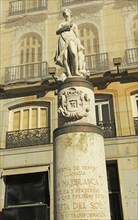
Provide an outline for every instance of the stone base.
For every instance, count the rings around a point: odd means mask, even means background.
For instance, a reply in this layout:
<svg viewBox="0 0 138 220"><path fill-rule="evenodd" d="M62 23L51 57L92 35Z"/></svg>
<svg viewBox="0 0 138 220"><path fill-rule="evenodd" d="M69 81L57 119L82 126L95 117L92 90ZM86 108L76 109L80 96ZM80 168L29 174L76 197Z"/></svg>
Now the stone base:
<svg viewBox="0 0 138 220"><path fill-rule="evenodd" d="M55 220L109 220L110 218L108 193L107 184L106 169L105 164L104 143L103 139L102 132L98 127L94 125L84 124L78 124L80 125L75 125L59 128L54 131L54 178L55 212Z"/></svg>

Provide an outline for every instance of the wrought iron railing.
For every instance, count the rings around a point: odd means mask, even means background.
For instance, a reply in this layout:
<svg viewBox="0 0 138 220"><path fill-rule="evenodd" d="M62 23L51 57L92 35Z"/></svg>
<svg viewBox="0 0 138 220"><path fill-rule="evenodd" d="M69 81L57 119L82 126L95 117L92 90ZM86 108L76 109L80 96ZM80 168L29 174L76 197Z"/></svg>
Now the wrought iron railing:
<svg viewBox="0 0 138 220"><path fill-rule="evenodd" d="M62 0L62 6L67 6L75 4L79 4L88 2L93 1L97 1L95 0Z"/></svg>
<svg viewBox="0 0 138 220"><path fill-rule="evenodd" d="M138 65L138 48L133 48L129 49L126 49L125 54L126 52L126 60L128 65Z"/></svg>
<svg viewBox="0 0 138 220"><path fill-rule="evenodd" d="M97 123L97 127L98 126L103 130L103 134L104 138L109 138L117 136L116 135L115 122L113 121L103 122L105 121L100 121Z"/></svg>
<svg viewBox="0 0 138 220"><path fill-rule="evenodd" d="M90 71L95 70L107 70L109 68L108 57L108 53L99 53L101 54L86 55L85 57L86 65L86 69Z"/></svg>
<svg viewBox="0 0 138 220"><path fill-rule="evenodd" d="M13 15L20 14L27 12L42 10L48 9L47 8L47 0L17 0L9 2L9 16Z"/></svg>
<svg viewBox="0 0 138 220"><path fill-rule="evenodd" d="M41 77L40 78L44 77L48 75L48 66L47 62L38 62L40 63L36 63L21 65L9 67L6 67L5 70L5 75L4 79L5 83L10 82L16 81L19 80L19 81L24 80L35 78Z"/></svg>
<svg viewBox="0 0 138 220"><path fill-rule="evenodd" d="M134 121L135 131L136 135L138 135L138 117L134 117Z"/></svg>
<svg viewBox="0 0 138 220"><path fill-rule="evenodd" d="M10 131L6 133L6 148L11 148L22 147L31 146L42 145L49 144L50 142L50 128L46 127L44 128L40 128L30 129L14 131Z"/></svg>

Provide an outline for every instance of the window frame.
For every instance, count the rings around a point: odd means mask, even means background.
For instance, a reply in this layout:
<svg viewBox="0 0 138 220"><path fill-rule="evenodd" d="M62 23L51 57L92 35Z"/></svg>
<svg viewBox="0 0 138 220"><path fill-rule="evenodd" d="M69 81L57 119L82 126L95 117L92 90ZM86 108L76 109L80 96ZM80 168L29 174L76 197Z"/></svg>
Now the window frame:
<svg viewBox="0 0 138 220"><path fill-rule="evenodd" d="M103 118L102 113L102 108L101 110L102 105L107 104L108 104L109 112L109 121L113 121L115 120L114 115L113 99L112 95L110 94L95 94L95 107L98 106L99 106L99 110L100 114L99 117L100 115L99 119L102 119ZM96 120L98 123L97 119L96 117ZM103 120L99 120L99 122L101 121ZM98 101L99 99L99 103Z"/></svg>
<svg viewBox="0 0 138 220"><path fill-rule="evenodd" d="M19 64L22 65L32 64L35 63L42 62L42 48L43 48L41 36L38 34L34 32L31 32L31 33L23 35L19 42L19 48L18 46L19 56ZM34 54L33 52L34 50Z"/></svg>
<svg viewBox="0 0 138 220"><path fill-rule="evenodd" d="M9 108L9 119L10 121L8 131L13 131L14 128L13 127L14 112L18 111L19 109L22 115L20 117L20 129L18 130L24 130L22 129L23 125L23 110L28 109L30 109L29 114L29 128L27 129L31 129L31 111L33 108L37 108L38 110L37 114L38 114L39 117L38 118L37 122L38 124L36 128L41 128L40 121L40 110L44 108L47 109L47 126L45 127L50 127L50 102L28 102L30 103L25 103L14 106Z"/></svg>
<svg viewBox="0 0 138 220"><path fill-rule="evenodd" d="M137 107L138 103L137 105L138 99L138 93L134 94L132 94L131 97L131 101L132 111L133 117L138 117L138 105Z"/></svg>
<svg viewBox="0 0 138 220"><path fill-rule="evenodd" d="M43 204L48 204L46 205L50 206L50 166L48 165L46 170L44 171L34 172L13 174L6 176L4 176L3 181L4 179L5 187L5 195L4 206L5 208L9 206L13 206L18 208L19 206L23 206L25 204L26 206L29 205L37 203L39 202L37 201L31 202L24 202L20 201L20 199L18 200L22 203L12 204L8 204L8 196L10 196L6 193L8 193L10 182L8 185L8 178L10 181L9 177L10 179L11 177L11 181L14 176L17 180L26 176L26 177L29 176L33 175L34 178L36 174L37 175L41 175L41 184L43 185L43 189L45 192L45 202ZM46 191L48 191L49 202L47 203L46 202ZM44 174L46 179L46 175L47 177L47 187L46 184L43 182ZM24 184L26 185L26 188L29 181L27 183L27 180ZM17 184L13 184L16 186L20 185L16 183ZM38 183L37 181L34 183ZM43 201L38 201L41 202ZM35 190L35 187L34 188ZM37 188L36 189L37 191ZM18 198L18 195L17 196ZM31 201L31 198L30 199Z"/></svg>
<svg viewBox="0 0 138 220"><path fill-rule="evenodd" d="M90 55L100 53L99 36L97 28L93 24L89 24L87 23L86 25L82 24L78 26L79 30L80 41L83 42L83 46L85 47L85 55ZM97 40L95 43L95 39L97 39Z"/></svg>

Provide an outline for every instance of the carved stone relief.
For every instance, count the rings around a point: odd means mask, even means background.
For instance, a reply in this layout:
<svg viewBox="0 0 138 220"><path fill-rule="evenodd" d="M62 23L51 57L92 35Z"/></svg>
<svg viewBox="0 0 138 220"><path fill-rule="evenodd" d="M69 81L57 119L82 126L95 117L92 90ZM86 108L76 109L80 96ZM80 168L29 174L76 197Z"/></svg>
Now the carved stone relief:
<svg viewBox="0 0 138 220"><path fill-rule="evenodd" d="M22 19L21 18L20 22L18 22L15 28L15 29L14 33L15 37L19 39L24 34L28 32L36 32L40 34L41 35L45 34L46 30L45 24L45 20L43 19L39 19L35 17L30 18L26 17Z"/></svg>
<svg viewBox="0 0 138 220"><path fill-rule="evenodd" d="M80 90L75 89L77 88L69 88L69 89L61 93L59 97L59 106L58 110L59 114L66 118L70 119L72 121L78 120L84 117L87 117L90 110L90 100L88 96L89 95L85 93L85 94Z"/></svg>

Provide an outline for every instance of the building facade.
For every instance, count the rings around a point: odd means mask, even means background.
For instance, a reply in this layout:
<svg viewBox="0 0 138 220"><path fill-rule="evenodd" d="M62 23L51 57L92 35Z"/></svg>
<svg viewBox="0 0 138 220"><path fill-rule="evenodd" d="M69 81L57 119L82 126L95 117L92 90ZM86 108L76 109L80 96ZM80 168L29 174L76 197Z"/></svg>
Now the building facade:
<svg viewBox="0 0 138 220"><path fill-rule="evenodd" d="M86 69L90 72L89 80L93 83L95 96L95 105L97 126L100 126L103 131L105 146L105 151L107 167L107 175L109 192L111 215L111 220L134 220L138 219L138 214L137 209L138 203L137 192L138 180L138 92L138 13L137 11L138 5L136 0L128 1L130 0L61 0L1 0L1 49L0 94L0 205L1 215L20 220L22 216L26 217L26 213L30 213L30 220L39 219L54 220L53 163L53 131L57 127L58 115L57 111L58 105L57 101L56 90L58 85L52 77L50 71L56 67L56 76L59 83L65 69L55 66L54 59L57 43L56 29L63 19L62 12L65 8L69 8L72 12L74 21L78 26L80 39L85 48L85 53Z"/></svg>

